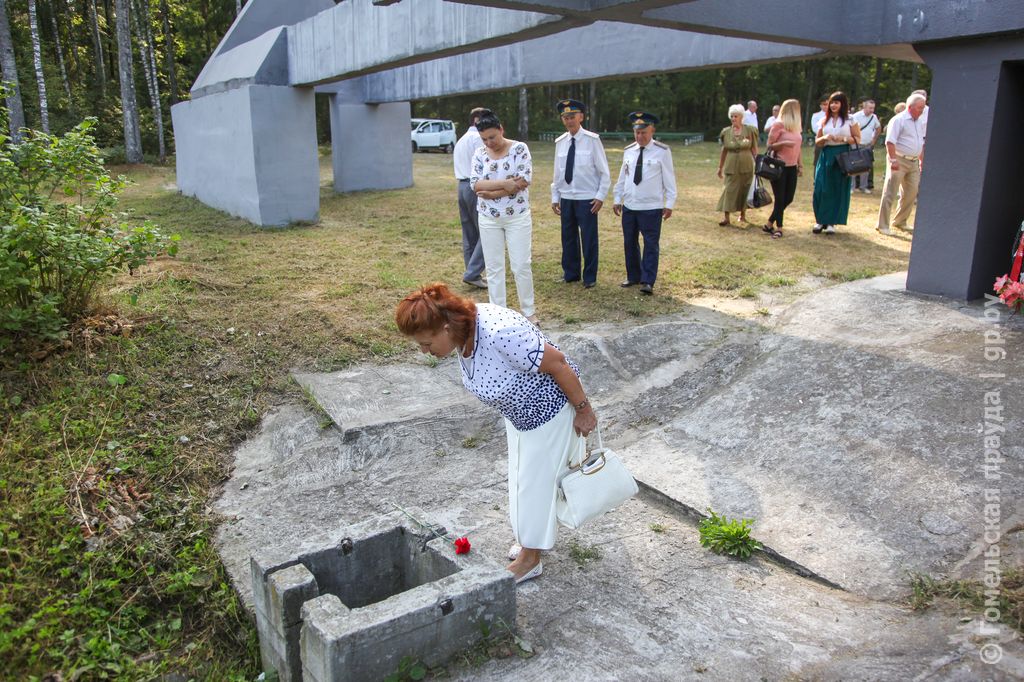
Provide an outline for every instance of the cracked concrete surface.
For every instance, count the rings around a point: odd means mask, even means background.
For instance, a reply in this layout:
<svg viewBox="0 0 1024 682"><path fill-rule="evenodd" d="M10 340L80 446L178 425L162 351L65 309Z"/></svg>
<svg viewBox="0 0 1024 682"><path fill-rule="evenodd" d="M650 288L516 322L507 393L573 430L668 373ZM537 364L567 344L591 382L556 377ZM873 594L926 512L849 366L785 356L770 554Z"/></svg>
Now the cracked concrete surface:
<svg viewBox="0 0 1024 682"><path fill-rule="evenodd" d="M980 617L938 607L918 614L905 607L910 572L982 579L985 488L1000 490L1004 565L1021 565L1018 502L1021 491L1021 379L1014 374L1024 351L1024 324L1004 314L997 328L985 320L983 307L907 295L898 274L824 289L797 301L767 326L696 307L646 324L599 325L551 334L580 364L607 442L619 451L648 491L583 530L563 531L540 579L519 588L518 632L538 651L532 659L504 659L454 673L460 679L544 680L571 675L579 679L1024 679L1024 652L1014 631L1001 627L982 638ZM346 526L393 510L392 503L422 508L437 522L471 538L475 550L500 560L508 544L506 469L502 421L464 392L451 358L433 367L423 364L363 367L327 375L294 375L335 423L326 430L305 406L284 406L266 416L260 432L237 450L235 471L214 508L226 518L218 533L218 547L238 591L251 602L247 560L253 549L272 546L287 550L343 538ZM691 511L710 507L725 515L755 517L754 535L786 559L841 587L828 587L762 556L743 564L701 549ZM1004 405L1003 457L997 482L984 477L983 398L998 389ZM994 363L985 359L985 330L999 329L1007 358ZM571 543L600 548L602 557L581 567L571 558ZM1000 643L1004 658L995 666L982 663L978 652L985 643Z"/></svg>

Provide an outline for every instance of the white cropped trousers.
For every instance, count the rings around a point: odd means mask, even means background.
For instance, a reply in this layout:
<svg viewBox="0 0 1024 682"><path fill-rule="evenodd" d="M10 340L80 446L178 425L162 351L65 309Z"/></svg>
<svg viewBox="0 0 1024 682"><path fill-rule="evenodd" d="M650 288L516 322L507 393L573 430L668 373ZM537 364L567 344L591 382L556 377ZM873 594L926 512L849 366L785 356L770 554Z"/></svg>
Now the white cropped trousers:
<svg viewBox="0 0 1024 682"><path fill-rule="evenodd" d="M525 548L547 550L554 546L557 534L556 503L559 477L567 470L569 460L579 461L585 450L585 440L574 434L573 425L575 411L568 401L558 414L542 426L529 431L520 431L505 419L508 449L509 516L516 541Z"/></svg>
<svg viewBox="0 0 1024 682"><path fill-rule="evenodd" d="M489 302L507 308L506 295L505 252L507 247L509 263L514 277L521 310L525 317L535 314L534 291L532 272L532 214L528 211L518 215L494 218L483 214L479 215L480 237L487 275Z"/></svg>

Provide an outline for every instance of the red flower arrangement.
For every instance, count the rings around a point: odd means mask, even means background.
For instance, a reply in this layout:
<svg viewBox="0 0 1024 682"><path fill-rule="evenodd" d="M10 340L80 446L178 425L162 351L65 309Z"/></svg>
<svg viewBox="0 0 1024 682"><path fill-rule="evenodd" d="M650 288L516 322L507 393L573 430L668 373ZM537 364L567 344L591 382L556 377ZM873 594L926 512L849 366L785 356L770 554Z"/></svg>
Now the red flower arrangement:
<svg viewBox="0 0 1024 682"><path fill-rule="evenodd" d="M467 537L461 537L454 540L455 554L465 554L469 553L471 548L471 544Z"/></svg>
<svg viewBox="0 0 1024 682"><path fill-rule="evenodd" d="M996 279L993 288L1000 299L1006 305L1014 312L1020 312L1024 305L1024 284L1020 281L1016 281L1008 275L1005 275Z"/></svg>

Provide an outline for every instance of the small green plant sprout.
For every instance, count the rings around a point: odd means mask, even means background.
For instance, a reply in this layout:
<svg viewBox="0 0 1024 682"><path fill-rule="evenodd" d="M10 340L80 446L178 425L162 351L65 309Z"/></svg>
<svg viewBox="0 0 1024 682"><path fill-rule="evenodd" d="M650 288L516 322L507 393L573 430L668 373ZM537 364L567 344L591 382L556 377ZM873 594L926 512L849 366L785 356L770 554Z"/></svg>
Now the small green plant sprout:
<svg viewBox="0 0 1024 682"><path fill-rule="evenodd" d="M404 656L400 661L397 670L385 678L385 682L405 682L409 680L417 681L422 680L427 676L428 670L425 665L409 656Z"/></svg>
<svg viewBox="0 0 1024 682"><path fill-rule="evenodd" d="M724 516L720 516L708 507L708 517L701 522L699 528L701 545L709 548L716 553L724 554L746 560L754 551L762 549L762 544L750 536L750 529L754 522L754 519L728 519Z"/></svg>
<svg viewBox="0 0 1024 682"><path fill-rule="evenodd" d="M653 532L658 534L665 533L668 528L666 525L656 522L649 525L649 529Z"/></svg>
<svg viewBox="0 0 1024 682"><path fill-rule="evenodd" d="M581 567L587 563L601 558L601 552L597 546L580 545L576 540L570 540L568 547L570 556L575 563Z"/></svg>

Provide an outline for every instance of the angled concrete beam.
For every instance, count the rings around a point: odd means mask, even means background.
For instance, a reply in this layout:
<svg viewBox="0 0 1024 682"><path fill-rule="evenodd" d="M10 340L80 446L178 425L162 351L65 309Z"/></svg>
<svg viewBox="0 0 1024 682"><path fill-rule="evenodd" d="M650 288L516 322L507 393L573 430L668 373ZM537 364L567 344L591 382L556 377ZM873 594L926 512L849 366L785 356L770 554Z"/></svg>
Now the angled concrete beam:
<svg viewBox="0 0 1024 682"><path fill-rule="evenodd" d="M288 73L287 34L285 27L277 27L247 42L213 57L209 60L190 91L192 99L246 85L260 84L265 85L288 85L287 77Z"/></svg>
<svg viewBox="0 0 1024 682"><path fill-rule="evenodd" d="M207 72L214 60L219 56L276 28L290 25L316 14L333 6L333 0L290 0L284 3L277 0L248 0L235 20L212 54L210 59L204 67L196 81L209 85L214 82L212 78Z"/></svg>
<svg viewBox="0 0 1024 682"><path fill-rule="evenodd" d="M865 49L888 45L907 45L939 40L1003 33L1024 30L1024 11L1019 0L993 0L986 2L951 2L947 0L860 0L855 4L831 4L813 0L759 0L756 5L746 0L695 0L672 6L642 11L640 21L687 30L816 46L843 46Z"/></svg>
<svg viewBox="0 0 1024 682"><path fill-rule="evenodd" d="M825 54L821 49L713 36L615 22L599 22L592 25L512 45L422 63L364 77L366 102L402 101L521 86L735 65L804 58ZM645 57L642 61L635 58L641 49Z"/></svg>
<svg viewBox="0 0 1024 682"><path fill-rule="evenodd" d="M376 6L369 0L348 0L288 28L289 76L291 85L314 85L437 58L547 35L580 25L586 20L564 18L558 15L505 10L450 3L443 0L417 0L384 7Z"/></svg>

